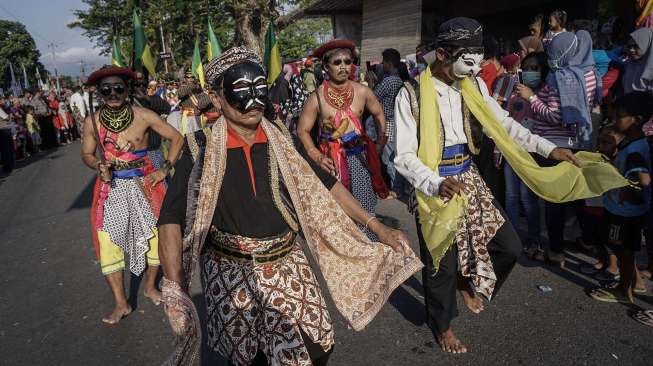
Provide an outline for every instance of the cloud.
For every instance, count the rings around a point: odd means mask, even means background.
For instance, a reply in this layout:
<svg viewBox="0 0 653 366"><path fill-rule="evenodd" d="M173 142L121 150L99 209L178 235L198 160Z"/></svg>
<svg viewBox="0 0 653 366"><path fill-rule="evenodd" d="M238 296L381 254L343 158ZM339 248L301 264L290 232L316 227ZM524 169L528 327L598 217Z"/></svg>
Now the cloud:
<svg viewBox="0 0 653 366"><path fill-rule="evenodd" d="M99 55L99 49L79 47L71 47L66 49L56 51L55 54L57 67L60 74L65 74L73 76L77 76L80 72L80 61L84 61L87 76L91 71L96 69L110 61L108 57ZM51 52L43 53L40 60L49 71L54 71L54 65L52 59Z"/></svg>

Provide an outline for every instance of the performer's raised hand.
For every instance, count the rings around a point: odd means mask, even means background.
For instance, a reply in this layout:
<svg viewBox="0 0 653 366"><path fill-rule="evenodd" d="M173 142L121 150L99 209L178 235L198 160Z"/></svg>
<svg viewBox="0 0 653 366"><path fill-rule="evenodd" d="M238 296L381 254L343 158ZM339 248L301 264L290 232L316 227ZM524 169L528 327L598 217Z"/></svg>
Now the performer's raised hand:
<svg viewBox="0 0 653 366"><path fill-rule="evenodd" d="M377 236L380 242L386 245L391 247L395 252L405 253L403 244L408 244L408 239L405 234L401 231L390 228L383 224L377 219L374 219L374 224L370 223L369 227Z"/></svg>
<svg viewBox="0 0 653 366"><path fill-rule="evenodd" d="M560 161L565 161L569 162L578 167L580 167L580 163L577 158L571 150L563 148L556 148L550 153L549 157L550 159Z"/></svg>
<svg viewBox="0 0 653 366"><path fill-rule="evenodd" d="M153 185L155 185L159 183L165 179L167 172L163 169L159 169L147 175L145 179Z"/></svg>
<svg viewBox="0 0 653 366"><path fill-rule="evenodd" d="M451 199L454 195L458 194L462 191L464 191L464 184L452 177L448 177L440 184L439 191L439 195L443 198Z"/></svg>
<svg viewBox="0 0 653 366"><path fill-rule="evenodd" d="M112 179L111 166L111 164L98 161L96 167L97 170L100 177L105 183L109 183Z"/></svg>
<svg viewBox="0 0 653 366"><path fill-rule="evenodd" d="M317 149L313 148L308 151L308 156L312 159L324 170L335 176L337 174L335 164L332 159L327 156L323 154Z"/></svg>

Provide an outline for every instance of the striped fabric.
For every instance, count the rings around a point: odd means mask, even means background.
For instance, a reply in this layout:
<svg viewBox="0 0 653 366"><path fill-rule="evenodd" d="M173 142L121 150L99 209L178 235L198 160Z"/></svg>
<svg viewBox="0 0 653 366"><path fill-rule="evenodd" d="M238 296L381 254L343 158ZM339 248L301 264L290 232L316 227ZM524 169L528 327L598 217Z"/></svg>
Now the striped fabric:
<svg viewBox="0 0 653 366"><path fill-rule="evenodd" d="M537 120L533 123L532 132L550 140L566 140L570 139L575 140L576 136L576 130L575 125L566 126L562 124L561 117L561 103L559 94L557 89L546 84L532 101L531 106ZM585 76L588 104L589 108L593 107L595 93L597 88L597 82L595 74L592 70L584 74Z"/></svg>

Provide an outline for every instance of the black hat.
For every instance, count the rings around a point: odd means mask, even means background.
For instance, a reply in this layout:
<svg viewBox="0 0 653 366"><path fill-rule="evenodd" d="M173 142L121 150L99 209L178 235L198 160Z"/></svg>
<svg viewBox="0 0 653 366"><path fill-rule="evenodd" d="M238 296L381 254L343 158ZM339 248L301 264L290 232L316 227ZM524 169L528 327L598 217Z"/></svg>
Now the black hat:
<svg viewBox="0 0 653 366"><path fill-rule="evenodd" d="M463 48L476 47L483 47L483 28L480 22L473 19L464 17L459 17L448 20L440 25L436 39L438 47L459 47Z"/></svg>

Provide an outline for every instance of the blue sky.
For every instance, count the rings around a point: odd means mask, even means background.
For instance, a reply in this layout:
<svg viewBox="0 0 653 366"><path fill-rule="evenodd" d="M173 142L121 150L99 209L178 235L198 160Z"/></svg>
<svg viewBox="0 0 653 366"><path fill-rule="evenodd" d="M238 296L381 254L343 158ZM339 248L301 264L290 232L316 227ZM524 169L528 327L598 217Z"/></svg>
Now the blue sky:
<svg viewBox="0 0 653 366"><path fill-rule="evenodd" d="M99 56L99 50L95 50L91 41L86 37L82 35L82 31L78 29L68 29L66 25L74 19L73 10L86 8L80 0L0 0L0 19L19 21L24 24L34 39L42 55L41 61L48 70L54 71L51 52L47 45L53 42L56 46L56 61L59 73L76 76L80 73L80 61L84 60L87 75L95 69L111 61L108 56Z"/></svg>

